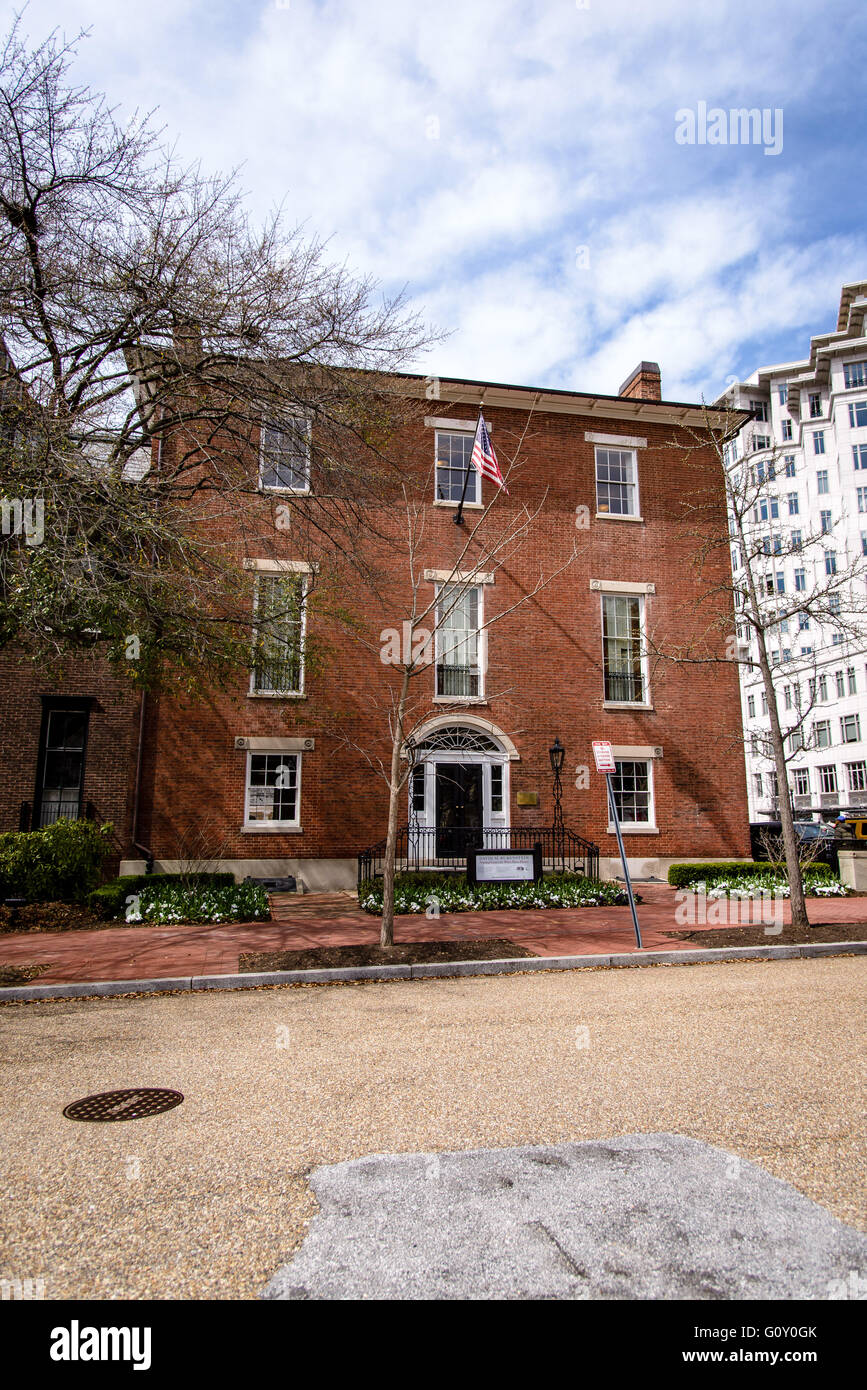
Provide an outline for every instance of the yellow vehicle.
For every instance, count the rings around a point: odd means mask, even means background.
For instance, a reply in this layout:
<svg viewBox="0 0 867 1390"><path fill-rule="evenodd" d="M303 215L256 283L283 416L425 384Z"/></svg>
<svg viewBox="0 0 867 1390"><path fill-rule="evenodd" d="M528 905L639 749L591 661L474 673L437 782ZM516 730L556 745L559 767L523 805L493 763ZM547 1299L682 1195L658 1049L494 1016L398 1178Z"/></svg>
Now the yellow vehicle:
<svg viewBox="0 0 867 1390"><path fill-rule="evenodd" d="M853 842L860 847L867 848L867 816L847 816L845 820L840 820L836 823L835 830L836 837L845 842Z"/></svg>

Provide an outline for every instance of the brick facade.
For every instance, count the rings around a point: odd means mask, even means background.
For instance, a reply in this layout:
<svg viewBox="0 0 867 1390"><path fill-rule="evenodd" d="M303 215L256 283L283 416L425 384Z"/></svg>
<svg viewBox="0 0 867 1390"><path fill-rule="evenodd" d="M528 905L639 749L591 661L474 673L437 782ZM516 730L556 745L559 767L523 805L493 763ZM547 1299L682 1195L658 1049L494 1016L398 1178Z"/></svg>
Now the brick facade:
<svg viewBox="0 0 867 1390"><path fill-rule="evenodd" d="M564 746L563 813L565 824L599 845L604 862L616 854L616 839L609 833L604 781L592 768L591 739L608 738L619 748L653 749L654 832L626 833L627 851L635 866L651 872L673 858L745 858L749 849L737 671L731 666L655 666L650 674L650 708L603 708L601 594L598 583L652 586L645 598L647 628L683 643L692 632L685 601L698 590L692 565L695 540L671 522L681 498L698 480L722 493L711 451L684 453L674 446L686 408L659 401L545 393L527 421L535 393L443 382L437 401L419 401L419 416L396 445L408 477L428 478L434 454L434 430L421 416L474 419L483 388L485 415L502 462L526 430L521 466L491 514L504 519L522 506L543 507L526 543L483 589L486 617L506 609L567 558L576 540L580 553L568 569L489 632L486 698L471 703L435 701L433 665L412 686L412 725L448 714L455 726L467 715L500 731L508 747L509 798L504 821L514 826L550 826L553 812L548 748L557 735ZM378 510L376 528L394 532L385 600L372 600L348 574L337 576L373 651L327 616L318 628L316 593L309 604L308 634L328 650L308 671L303 699L251 698L246 677L200 700L147 697L138 838L166 867L183 856L196 835L200 851L243 872L296 872L308 886L352 882L356 854L385 835L387 790L365 759L389 756L385 706L399 674L380 660L379 633L401 623L407 594L399 508ZM130 838L139 704L96 667L79 662L63 691L96 694L85 775L85 795ZM300 833L243 830L246 753L234 745L238 737L314 740L301 754ZM32 799L39 732L39 676L34 672L13 678L3 704L2 814L4 827L17 823L19 801ZM596 515L594 439L587 436L646 440L638 450L641 520ZM427 506L421 569L449 570L478 514L467 510L468 527L455 527L453 507ZM724 546L709 558L703 585L729 560ZM287 560L295 558L291 531L278 539ZM425 383L408 378L407 392L423 398ZM518 807L517 794L537 793L538 804ZM138 863L143 855L128 847L127 863Z"/></svg>

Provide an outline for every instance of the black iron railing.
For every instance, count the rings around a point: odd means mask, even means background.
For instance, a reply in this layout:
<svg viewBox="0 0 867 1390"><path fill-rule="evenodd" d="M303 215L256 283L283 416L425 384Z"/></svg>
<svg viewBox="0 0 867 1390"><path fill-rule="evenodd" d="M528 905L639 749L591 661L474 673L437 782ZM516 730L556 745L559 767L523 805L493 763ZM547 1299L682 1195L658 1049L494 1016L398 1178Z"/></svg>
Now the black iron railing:
<svg viewBox="0 0 867 1390"><path fill-rule="evenodd" d="M396 867L404 872L431 868L459 872L466 869L467 850L477 848L512 850L530 850L541 844L543 863L547 868L574 871L596 879L599 874L599 847L564 827L482 827L452 826L443 828L410 826L399 827L396 844ZM358 855L358 885L362 886L382 876L387 842L383 839Z"/></svg>

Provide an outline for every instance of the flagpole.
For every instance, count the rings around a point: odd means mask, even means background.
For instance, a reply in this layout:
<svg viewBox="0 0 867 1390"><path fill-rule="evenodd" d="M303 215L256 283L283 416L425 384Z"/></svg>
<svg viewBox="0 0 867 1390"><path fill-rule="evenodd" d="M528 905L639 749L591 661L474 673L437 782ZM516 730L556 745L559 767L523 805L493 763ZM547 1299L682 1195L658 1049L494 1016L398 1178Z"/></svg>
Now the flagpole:
<svg viewBox="0 0 867 1390"><path fill-rule="evenodd" d="M455 525L463 525L463 509L469 476L472 466L472 452L468 463L463 483L463 486L458 508L453 519ZM480 419L482 417L482 411L483 407L480 403L479 410Z"/></svg>

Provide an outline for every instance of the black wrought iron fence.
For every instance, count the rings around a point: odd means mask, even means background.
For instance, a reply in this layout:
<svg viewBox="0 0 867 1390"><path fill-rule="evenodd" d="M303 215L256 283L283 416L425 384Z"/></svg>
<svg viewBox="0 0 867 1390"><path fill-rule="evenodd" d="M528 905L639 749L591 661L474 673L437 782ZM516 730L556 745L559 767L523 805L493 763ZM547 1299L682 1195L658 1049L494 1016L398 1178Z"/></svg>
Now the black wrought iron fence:
<svg viewBox="0 0 867 1390"><path fill-rule="evenodd" d="M567 828L555 827L492 827L452 826L445 828L410 826L399 827L396 844L396 866L403 871L415 871L432 868L457 872L465 870L467 854L469 849L531 850L540 844L545 868L582 873L591 878L599 878L599 847ZM387 842L383 839L358 855L358 885L362 886L382 876Z"/></svg>

